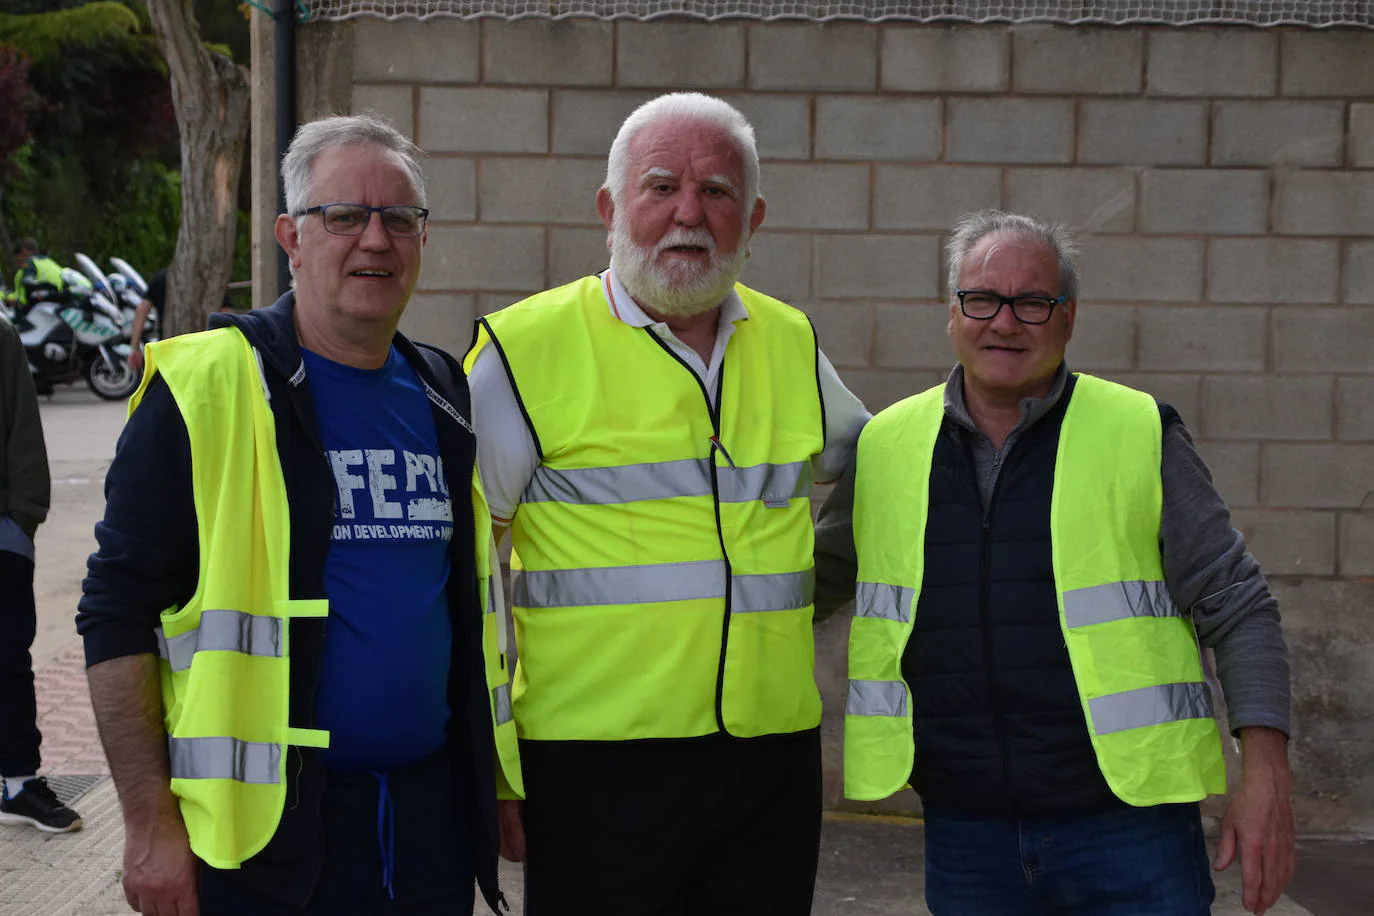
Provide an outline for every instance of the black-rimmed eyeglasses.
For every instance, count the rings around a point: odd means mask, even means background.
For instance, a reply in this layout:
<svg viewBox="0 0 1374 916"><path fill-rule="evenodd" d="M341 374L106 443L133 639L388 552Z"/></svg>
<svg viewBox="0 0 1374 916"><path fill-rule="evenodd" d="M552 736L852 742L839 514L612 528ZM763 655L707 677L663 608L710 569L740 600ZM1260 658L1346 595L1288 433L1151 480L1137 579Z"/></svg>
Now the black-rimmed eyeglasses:
<svg viewBox="0 0 1374 916"><path fill-rule="evenodd" d="M978 320L992 320L1004 305L1009 306L1015 318L1024 324L1043 324L1049 320L1056 305L1067 303L1067 296L1049 297L1032 295L1008 297L986 290L965 290L959 289L954 291L959 301L962 313L968 318Z"/></svg>
<svg viewBox="0 0 1374 916"><path fill-rule="evenodd" d="M374 207L353 203L333 203L308 207L296 215L301 216L320 213L325 230L329 233L344 236L357 236L364 232L373 213L380 214L383 228L391 237L410 238L419 236L424 232L429 211L423 207L401 205Z"/></svg>

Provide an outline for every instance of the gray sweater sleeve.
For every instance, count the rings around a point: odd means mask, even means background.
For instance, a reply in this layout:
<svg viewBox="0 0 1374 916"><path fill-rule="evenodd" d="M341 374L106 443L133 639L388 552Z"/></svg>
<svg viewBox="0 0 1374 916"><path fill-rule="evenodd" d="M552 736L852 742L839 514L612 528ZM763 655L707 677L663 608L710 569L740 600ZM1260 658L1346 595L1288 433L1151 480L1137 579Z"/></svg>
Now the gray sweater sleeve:
<svg viewBox="0 0 1374 916"><path fill-rule="evenodd" d="M1165 580L1177 607L1191 614L1202 644L1214 650L1218 677L1225 695L1231 733L1250 726L1270 727L1289 734L1290 708L1289 664L1277 605L1256 559L1247 551L1242 535L1231 526L1230 513L1182 422L1166 424L1162 445L1162 498L1161 539Z"/></svg>
<svg viewBox="0 0 1374 916"><path fill-rule="evenodd" d="M852 451L842 476L824 502L820 510L816 526L815 545L815 620L825 620L854 599L857 573L857 558L853 536L853 507L856 463L855 455Z"/></svg>

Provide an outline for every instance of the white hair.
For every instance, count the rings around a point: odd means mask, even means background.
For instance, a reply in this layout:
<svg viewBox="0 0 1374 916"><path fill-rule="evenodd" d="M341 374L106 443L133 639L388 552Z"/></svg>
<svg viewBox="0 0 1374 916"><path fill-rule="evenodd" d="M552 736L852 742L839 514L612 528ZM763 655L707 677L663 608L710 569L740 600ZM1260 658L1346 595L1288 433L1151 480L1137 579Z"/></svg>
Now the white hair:
<svg viewBox="0 0 1374 916"><path fill-rule="evenodd" d="M966 256L980 240L990 235L1002 234L1040 244L1053 251L1057 259L1061 294L1071 301L1076 301L1078 293L1078 261L1081 254L1071 230L1063 224L1044 222L1035 218L996 209L985 209L960 217L946 246L949 292L953 297Z"/></svg>
<svg viewBox="0 0 1374 916"><path fill-rule="evenodd" d="M623 122L610 148L604 187L617 207L621 206L629 176L629 148L636 135L646 127L666 122L682 121L702 123L722 129L731 138L743 161L744 169L743 209L746 224L760 192L759 163L754 131L749 122L737 109L720 99L697 92L667 93L641 105Z"/></svg>
<svg viewBox="0 0 1374 916"><path fill-rule="evenodd" d="M420 206L426 206L425 181L419 162L421 152L412 142L381 118L371 115L328 117L300 125L282 159L281 170L287 213L298 218L308 204L312 188L314 161L323 153L331 149L357 144L373 144L398 155L414 189Z"/></svg>

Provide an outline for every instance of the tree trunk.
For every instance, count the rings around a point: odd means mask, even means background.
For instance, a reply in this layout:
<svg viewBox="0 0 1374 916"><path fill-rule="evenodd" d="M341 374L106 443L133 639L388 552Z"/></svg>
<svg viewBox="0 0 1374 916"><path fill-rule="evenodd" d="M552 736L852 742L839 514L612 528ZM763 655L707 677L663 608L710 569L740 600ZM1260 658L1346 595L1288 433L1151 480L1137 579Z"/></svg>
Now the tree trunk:
<svg viewBox="0 0 1374 916"><path fill-rule="evenodd" d="M208 314L219 308L232 272L237 214L237 192L249 121L250 101L248 71L231 60L204 48L189 0L147 0L152 26L170 71L173 100L180 133L182 202L179 234L173 262L168 272L166 307L162 316L164 337L205 329Z"/></svg>

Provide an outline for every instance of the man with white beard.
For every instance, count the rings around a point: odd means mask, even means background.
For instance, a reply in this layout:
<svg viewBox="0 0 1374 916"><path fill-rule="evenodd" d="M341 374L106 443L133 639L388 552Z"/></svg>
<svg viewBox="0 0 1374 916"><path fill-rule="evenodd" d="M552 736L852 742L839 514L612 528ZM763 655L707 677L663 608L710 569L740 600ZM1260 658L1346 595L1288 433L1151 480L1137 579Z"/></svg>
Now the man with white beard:
<svg viewBox="0 0 1374 916"><path fill-rule="evenodd" d="M813 676L811 484L839 476L868 415L823 356L805 314L736 282L765 213L753 130L738 110L701 94L669 94L643 105L624 122L612 146L596 206L609 232L610 269L481 318L468 360L481 471L495 522L513 530L512 587L518 653L513 710L521 740L527 802L503 804L502 819L507 857L526 861L527 916L707 916L755 913L789 916L810 913L820 830L819 696Z"/></svg>

